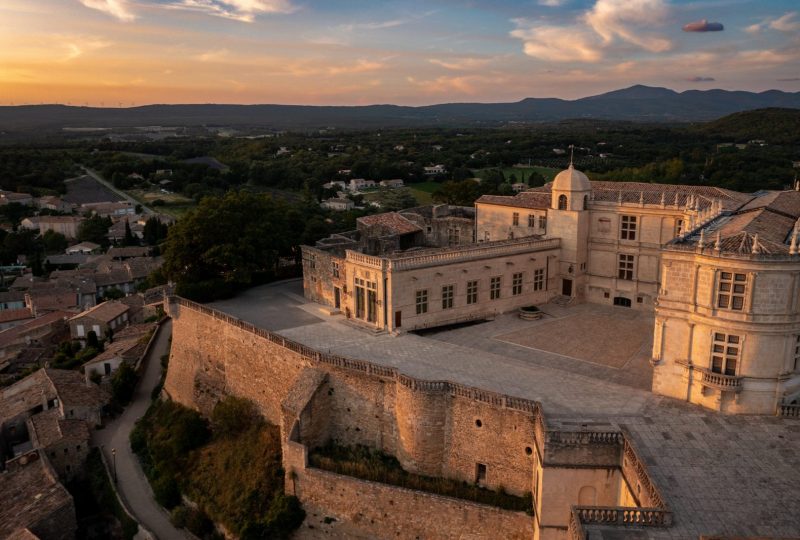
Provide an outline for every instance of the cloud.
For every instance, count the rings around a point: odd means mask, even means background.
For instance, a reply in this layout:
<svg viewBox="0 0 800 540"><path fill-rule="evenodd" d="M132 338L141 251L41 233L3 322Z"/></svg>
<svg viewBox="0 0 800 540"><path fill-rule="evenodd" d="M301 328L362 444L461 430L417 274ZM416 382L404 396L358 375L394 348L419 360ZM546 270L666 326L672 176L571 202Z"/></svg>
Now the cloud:
<svg viewBox="0 0 800 540"><path fill-rule="evenodd" d="M82 4L88 8L97 10L103 12L124 22L129 22L136 19L136 15L131 11L128 0L77 0Z"/></svg>
<svg viewBox="0 0 800 540"><path fill-rule="evenodd" d="M197 60L201 62L213 62L220 61L224 59L228 56L229 52L227 49L220 49L216 50L209 51L199 54L194 57Z"/></svg>
<svg viewBox="0 0 800 540"><path fill-rule="evenodd" d="M511 32L511 36L522 40L524 53L529 56L549 61L564 62L574 61L585 62L592 62L600 60L602 56L597 42L591 35L578 26L566 27L556 26L534 25L527 28L517 28Z"/></svg>
<svg viewBox="0 0 800 540"><path fill-rule="evenodd" d="M672 45L670 41L662 37L639 32L639 27L656 25L666 18L669 10L664 0L598 0L594 6L584 17L587 24L598 34L602 37L604 43L608 44L617 39L633 44L650 52L663 52L671 49Z"/></svg>
<svg viewBox="0 0 800 540"><path fill-rule="evenodd" d="M198 12L242 22L253 22L259 14L286 14L294 12L297 8L288 0L174 0L164 5L169 8L186 10Z"/></svg>
<svg viewBox="0 0 800 540"><path fill-rule="evenodd" d="M483 68L491 61L491 59L485 58L464 58L460 59L449 60L429 59L429 63L443 67L450 70L459 71L465 71Z"/></svg>
<svg viewBox="0 0 800 540"><path fill-rule="evenodd" d="M724 27L721 23L715 22L710 22L704 19L703 20L692 22L685 25L681 28L685 32L712 32L723 31Z"/></svg>
<svg viewBox="0 0 800 540"><path fill-rule="evenodd" d="M95 38L89 38L82 36L53 36L62 42L62 46L65 50L64 61L68 61L73 60L87 53L111 46L110 42Z"/></svg>
<svg viewBox="0 0 800 540"><path fill-rule="evenodd" d="M745 28L745 31L752 34L758 33L767 28L773 29L781 32L792 33L800 31L800 20L796 20L798 13L796 12L788 12L778 18L767 18L758 23L753 24Z"/></svg>
<svg viewBox="0 0 800 540"><path fill-rule="evenodd" d="M769 27L782 32L795 32L800 31L800 21L796 20L797 12L789 12L780 17L769 22Z"/></svg>
<svg viewBox="0 0 800 540"><path fill-rule="evenodd" d="M393 20L357 23L342 25L338 28L346 32L351 32L355 30L374 30L391 28L407 24L410 20L398 19L393 19Z"/></svg>
<svg viewBox="0 0 800 540"><path fill-rule="evenodd" d="M664 37L647 32L643 29L656 26L667 17L669 10L664 0L597 0L595 4L581 15L572 24L556 25L523 19L512 20L518 27L509 34L523 41L523 49L526 55L549 61L567 62L571 61L584 62L596 62L602 59L606 53L619 45L641 49L653 53L665 52L672 48L672 42Z"/></svg>
<svg viewBox="0 0 800 540"><path fill-rule="evenodd" d="M327 72L332 75L351 74L361 73L378 70L384 68L385 64L381 62L371 61L363 59L359 59L355 64L343 66L336 66L328 68Z"/></svg>
<svg viewBox="0 0 800 540"><path fill-rule="evenodd" d="M696 76L692 77L690 77L686 79L686 81L691 82L714 82L716 79L712 77Z"/></svg>
<svg viewBox="0 0 800 540"><path fill-rule="evenodd" d="M539 5L549 7L559 7L564 4L566 0L539 0L538 3Z"/></svg>

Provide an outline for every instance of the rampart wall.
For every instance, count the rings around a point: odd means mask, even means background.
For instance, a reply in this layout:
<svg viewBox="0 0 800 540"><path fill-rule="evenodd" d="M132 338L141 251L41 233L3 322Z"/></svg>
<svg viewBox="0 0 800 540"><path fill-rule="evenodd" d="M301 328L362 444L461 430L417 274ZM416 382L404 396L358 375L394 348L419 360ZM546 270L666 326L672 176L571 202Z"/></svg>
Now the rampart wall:
<svg viewBox="0 0 800 540"><path fill-rule="evenodd" d="M380 523L375 534L412 538L432 522L440 523L439 531L469 530L469 534L491 538L501 529L506 537L530 537L530 528L547 525L552 532L538 538L565 539L570 518L589 524L595 514L571 513L570 507L580 501L579 493L597 493L589 502L620 512L624 493L620 479L654 496L646 501L652 512L668 513L641 461L618 428L611 425L590 428L558 425L555 430L547 428L539 403L445 381L426 381L403 375L394 368L320 352L230 316L177 297L169 297L169 313L173 318L173 343L165 390L172 399L209 415L217 401L230 394L253 400L268 421L281 426L287 490L296 489L299 497L339 515ZM534 491L535 506L543 515L530 516L337 475L307 467L307 452L332 440L344 445L366 445L396 456L405 470L420 474L458 479L519 495ZM544 506L536 497L552 493L561 484L572 486ZM575 483L563 475L582 470ZM392 500L397 505L376 504L375 500ZM467 517L464 508L480 507Z"/></svg>

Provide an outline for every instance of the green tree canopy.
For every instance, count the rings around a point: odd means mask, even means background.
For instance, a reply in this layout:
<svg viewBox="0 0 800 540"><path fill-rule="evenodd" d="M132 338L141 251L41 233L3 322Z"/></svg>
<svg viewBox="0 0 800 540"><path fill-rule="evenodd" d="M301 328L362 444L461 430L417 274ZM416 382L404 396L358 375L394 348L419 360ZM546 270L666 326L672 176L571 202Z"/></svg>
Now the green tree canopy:
<svg viewBox="0 0 800 540"><path fill-rule="evenodd" d="M84 220L80 225L78 231L78 240L93 242L104 246L108 245L107 233L112 224L111 218L104 218L95 214Z"/></svg>
<svg viewBox="0 0 800 540"><path fill-rule="evenodd" d="M280 256L291 256L302 231L292 227L288 205L269 196L242 192L230 192L222 198L204 198L200 204L170 229L164 252L165 262L163 269L166 277L177 284L178 292L198 299L219 296L215 293L203 294L203 289L233 289L251 284L257 276L274 276Z"/></svg>

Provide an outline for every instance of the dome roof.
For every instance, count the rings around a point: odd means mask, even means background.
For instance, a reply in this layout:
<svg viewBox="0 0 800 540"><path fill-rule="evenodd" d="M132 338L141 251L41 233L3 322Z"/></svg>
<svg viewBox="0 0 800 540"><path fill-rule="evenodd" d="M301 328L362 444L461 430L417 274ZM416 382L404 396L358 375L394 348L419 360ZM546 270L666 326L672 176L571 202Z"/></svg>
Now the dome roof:
<svg viewBox="0 0 800 540"><path fill-rule="evenodd" d="M555 191L591 191L591 184L587 176L583 173L575 169L571 163L568 168L562 171L555 177L552 188Z"/></svg>

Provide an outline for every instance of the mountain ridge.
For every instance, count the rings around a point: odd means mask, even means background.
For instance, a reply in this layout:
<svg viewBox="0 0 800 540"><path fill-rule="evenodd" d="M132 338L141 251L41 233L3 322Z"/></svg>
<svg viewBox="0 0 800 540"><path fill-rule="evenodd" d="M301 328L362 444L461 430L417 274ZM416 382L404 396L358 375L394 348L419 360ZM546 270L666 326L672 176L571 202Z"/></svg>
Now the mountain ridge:
<svg viewBox="0 0 800 540"><path fill-rule="evenodd" d="M275 129L291 129L333 127L342 128L471 126L545 122L572 119L589 119L660 122L700 122L713 120L732 113L764 108L781 108L800 109L800 93L769 90L761 92L733 91L719 89L675 91L667 88L635 85L627 88L571 100L556 98L530 98L504 103L456 102L419 106L384 104L346 106L324 105L154 104L128 108L97 108L54 104L42 105L0 106L0 130L57 129L68 127L128 127L154 125L201 126L213 125L261 127Z"/></svg>

